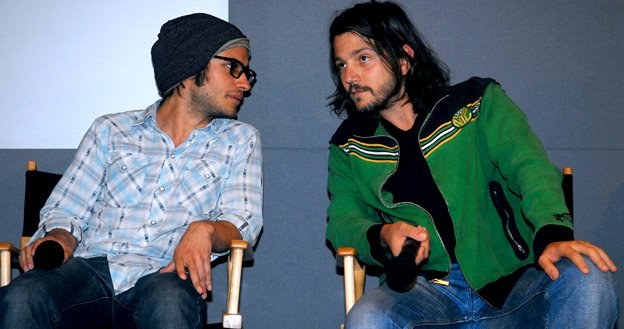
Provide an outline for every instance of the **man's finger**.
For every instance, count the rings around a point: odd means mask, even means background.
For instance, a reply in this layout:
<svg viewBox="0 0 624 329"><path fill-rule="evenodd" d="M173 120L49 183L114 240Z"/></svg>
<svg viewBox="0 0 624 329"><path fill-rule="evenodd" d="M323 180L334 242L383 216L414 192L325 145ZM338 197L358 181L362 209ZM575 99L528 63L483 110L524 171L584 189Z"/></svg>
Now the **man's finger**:
<svg viewBox="0 0 624 329"><path fill-rule="evenodd" d="M212 291L212 285L211 266L210 261L205 261L207 262L204 262L205 283L206 290L208 291Z"/></svg>
<svg viewBox="0 0 624 329"><path fill-rule="evenodd" d="M587 244L588 246L581 252L589 257L596 265L600 270L604 272L611 271L615 272L618 269L612 259L608 256L606 252L600 248L591 244Z"/></svg>
<svg viewBox="0 0 624 329"><path fill-rule="evenodd" d="M192 263L188 265L188 272L190 276L191 281L196 290L198 294L202 295L206 293L204 285L201 278L200 279L200 274L197 267L194 263Z"/></svg>
<svg viewBox="0 0 624 329"><path fill-rule="evenodd" d="M177 273L179 278L183 280L186 280L188 276L187 275L187 270L186 265L183 259L174 257L175 269Z"/></svg>
<svg viewBox="0 0 624 329"><path fill-rule="evenodd" d="M34 250L38 244L36 240L34 243L30 245L25 247L22 251L19 256L19 259L20 265L25 272L32 270L34 267L34 260L33 262Z"/></svg>
<svg viewBox="0 0 624 329"><path fill-rule="evenodd" d="M543 255L539 258L538 263L540 266L544 271L551 279L551 280L555 280L559 277L559 272L552 261L545 255Z"/></svg>
<svg viewBox="0 0 624 329"><path fill-rule="evenodd" d="M601 266L597 264L603 272L612 271L610 272L615 272L617 271L617 267L614 262L603 249L599 249L599 254L604 262L604 266Z"/></svg>
<svg viewBox="0 0 624 329"><path fill-rule="evenodd" d="M193 266L197 276L197 282L194 282L194 284L198 292L198 293L203 294L207 291L206 278L205 268L204 263L201 259L202 258L197 257Z"/></svg>
<svg viewBox="0 0 624 329"><path fill-rule="evenodd" d="M158 272L163 273L173 272L175 269L175 265L173 261L172 261L169 263Z"/></svg>
<svg viewBox="0 0 624 329"><path fill-rule="evenodd" d="M564 256L566 257L576 265L582 273L587 274L589 273L589 269L584 259L581 254L581 253L574 251Z"/></svg>

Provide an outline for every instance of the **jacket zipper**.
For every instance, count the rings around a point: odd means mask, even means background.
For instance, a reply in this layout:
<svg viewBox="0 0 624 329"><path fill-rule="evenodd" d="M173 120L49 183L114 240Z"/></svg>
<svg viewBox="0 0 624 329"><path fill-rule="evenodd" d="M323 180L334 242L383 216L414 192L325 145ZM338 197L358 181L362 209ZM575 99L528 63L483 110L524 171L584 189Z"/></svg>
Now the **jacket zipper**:
<svg viewBox="0 0 624 329"><path fill-rule="evenodd" d="M441 279L446 279L450 273L451 265L450 256L446 250L446 247L439 233L436 228L437 236L441 242L448 257L448 271L446 275L442 278L435 278L429 281L438 284L449 285L448 281ZM431 110L426 116L418 132L417 137L420 141L421 137L422 128L426 125L432 114L443 100L450 96L450 94L446 94L446 95L440 98L433 106ZM441 189L438 188L441 194L450 217L450 213L449 208L446 197L442 193ZM424 154L422 150L419 145L419 151L424 158ZM429 168L429 165L425 157L425 162ZM432 216L430 214L429 216L433 222ZM433 223L434 228L436 223ZM433 173L432 178L433 180ZM452 233L455 234L455 232Z"/></svg>
<svg viewBox="0 0 624 329"><path fill-rule="evenodd" d="M378 197L385 206L392 209L397 207L399 205L412 205L426 213L430 221L430 223L435 229L435 223L431 214L426 209L412 202L402 202L391 205L385 204L382 197L382 188L385 184L391 175L395 173L398 167L398 161L400 161L400 147L397 153L397 165L393 171L386 175L377 192L378 193ZM424 127L429 118L440 102L449 97L449 93L439 99L434 105L425 118L418 132L418 138L420 141L422 127ZM450 256L447 252L448 260L448 271L445 277L431 279L430 282L439 284L448 285L449 282L441 279L447 278L451 268ZM439 233L436 228L436 235L444 248L446 253L446 246ZM386 218L384 213L382 213L382 218L387 224L392 222ZM446 198L442 196L448 211L449 207L447 203ZM398 142L391 136L386 136L394 141L397 146ZM421 148L419 147L419 151L424 158L424 155Z"/></svg>

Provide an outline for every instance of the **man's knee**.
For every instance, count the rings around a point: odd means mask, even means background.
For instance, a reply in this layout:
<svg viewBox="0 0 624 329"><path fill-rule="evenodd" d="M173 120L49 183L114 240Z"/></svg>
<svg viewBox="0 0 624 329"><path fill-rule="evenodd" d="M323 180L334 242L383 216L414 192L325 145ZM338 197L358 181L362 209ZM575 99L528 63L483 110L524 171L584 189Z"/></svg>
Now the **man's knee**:
<svg viewBox="0 0 624 329"><path fill-rule="evenodd" d="M608 287L606 288L612 287L615 283L613 272L603 272L589 257L584 256L584 260L589 269L589 273L585 274L572 262L568 259L563 259L557 264L560 272L559 279L569 282L569 284L575 283L581 285L599 288Z"/></svg>
<svg viewBox="0 0 624 329"><path fill-rule="evenodd" d="M0 300L2 303L3 307L9 307L13 304L22 304L26 305L38 303L48 299L46 293L49 289L49 285L47 281L34 273L26 273L16 278L7 286L0 289Z"/></svg>
<svg viewBox="0 0 624 329"><path fill-rule="evenodd" d="M59 316L55 306L52 302L51 298L46 294L46 288L41 284L41 280L32 280L26 275L16 279L10 284L0 289L0 327L15 328L35 323L39 319L58 319Z"/></svg>
<svg viewBox="0 0 624 329"><path fill-rule="evenodd" d="M559 281L558 288L566 295L573 295L582 296L585 303L591 305L617 304L617 298L615 286L615 278L613 272L602 272L589 257L583 257L589 269L589 273L583 274L578 267L568 259L561 260L561 266L558 266L560 273L560 277L555 281Z"/></svg>
<svg viewBox="0 0 624 329"><path fill-rule="evenodd" d="M185 328L200 325L205 322L206 304L195 290L190 280L183 280L178 277L176 273L163 273L165 274L154 273L143 278L138 281L134 289L136 289L134 302L135 313L134 317L137 322L158 323L161 325L167 323L174 327ZM138 327L143 327L140 323Z"/></svg>
<svg viewBox="0 0 624 329"><path fill-rule="evenodd" d="M196 301L197 299L201 299L201 297L194 288L190 280L183 280L178 277L176 273L154 273L140 279L135 287L140 293L141 298L147 298L162 302L167 304L177 302L182 302L186 300Z"/></svg>
<svg viewBox="0 0 624 329"><path fill-rule="evenodd" d="M402 323L402 319L398 314L397 308L400 308L400 302L389 297L381 288L377 288L364 295L352 308L348 313L346 327L349 328L398 328L403 327L398 323Z"/></svg>

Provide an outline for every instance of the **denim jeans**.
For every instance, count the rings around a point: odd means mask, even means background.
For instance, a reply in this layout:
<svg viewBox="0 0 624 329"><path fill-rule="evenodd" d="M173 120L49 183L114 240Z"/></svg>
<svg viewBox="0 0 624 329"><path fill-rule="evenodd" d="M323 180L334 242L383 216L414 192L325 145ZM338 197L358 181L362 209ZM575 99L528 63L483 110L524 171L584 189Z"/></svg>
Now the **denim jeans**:
<svg viewBox="0 0 624 329"><path fill-rule="evenodd" d="M0 328L6 329L25 328L185 328L201 328L205 322L206 305L189 280L180 280L176 273L152 273L141 278L134 287L127 291L115 296L105 257L87 259L74 257L58 268L50 271L36 270L27 272L14 279L11 284L0 289Z"/></svg>
<svg viewBox="0 0 624 329"><path fill-rule="evenodd" d="M590 274L584 276L573 263L566 259L559 260L556 265L560 272L560 277L554 281L537 268L528 268L515 285L502 308L498 309L489 305L470 288L457 265L453 265L447 280L451 283L447 286L431 282L423 277L419 276L415 285L410 291L403 293L392 291L385 284L368 292L354 305L347 317L346 328L351 329L373 328L377 329L386 328L503 328L554 328L558 329L573 328L613 328L617 317L618 310L613 273L603 273L586 257L586 261L590 269Z"/></svg>

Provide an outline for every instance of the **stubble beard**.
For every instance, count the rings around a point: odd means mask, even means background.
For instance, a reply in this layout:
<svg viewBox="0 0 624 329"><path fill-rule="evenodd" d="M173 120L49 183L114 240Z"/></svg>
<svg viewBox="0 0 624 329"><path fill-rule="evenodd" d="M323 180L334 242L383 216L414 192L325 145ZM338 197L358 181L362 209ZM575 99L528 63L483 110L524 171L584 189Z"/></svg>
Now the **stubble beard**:
<svg viewBox="0 0 624 329"><path fill-rule="evenodd" d="M239 108L237 108L233 113L229 110L218 105L216 99L216 95L207 93L192 93L191 97L191 101L192 107L191 111L197 115L207 120L210 120L214 118L225 118L232 119L236 118Z"/></svg>
<svg viewBox="0 0 624 329"><path fill-rule="evenodd" d="M398 93L395 89L396 83L392 81L381 88L377 94L372 88L364 86L357 85L350 85L349 93L354 90L362 90L370 93L374 96L379 93L379 96L367 104L362 105L358 106L359 97L352 98L352 102L353 101L358 112L365 113L376 114L388 108L395 99Z"/></svg>

